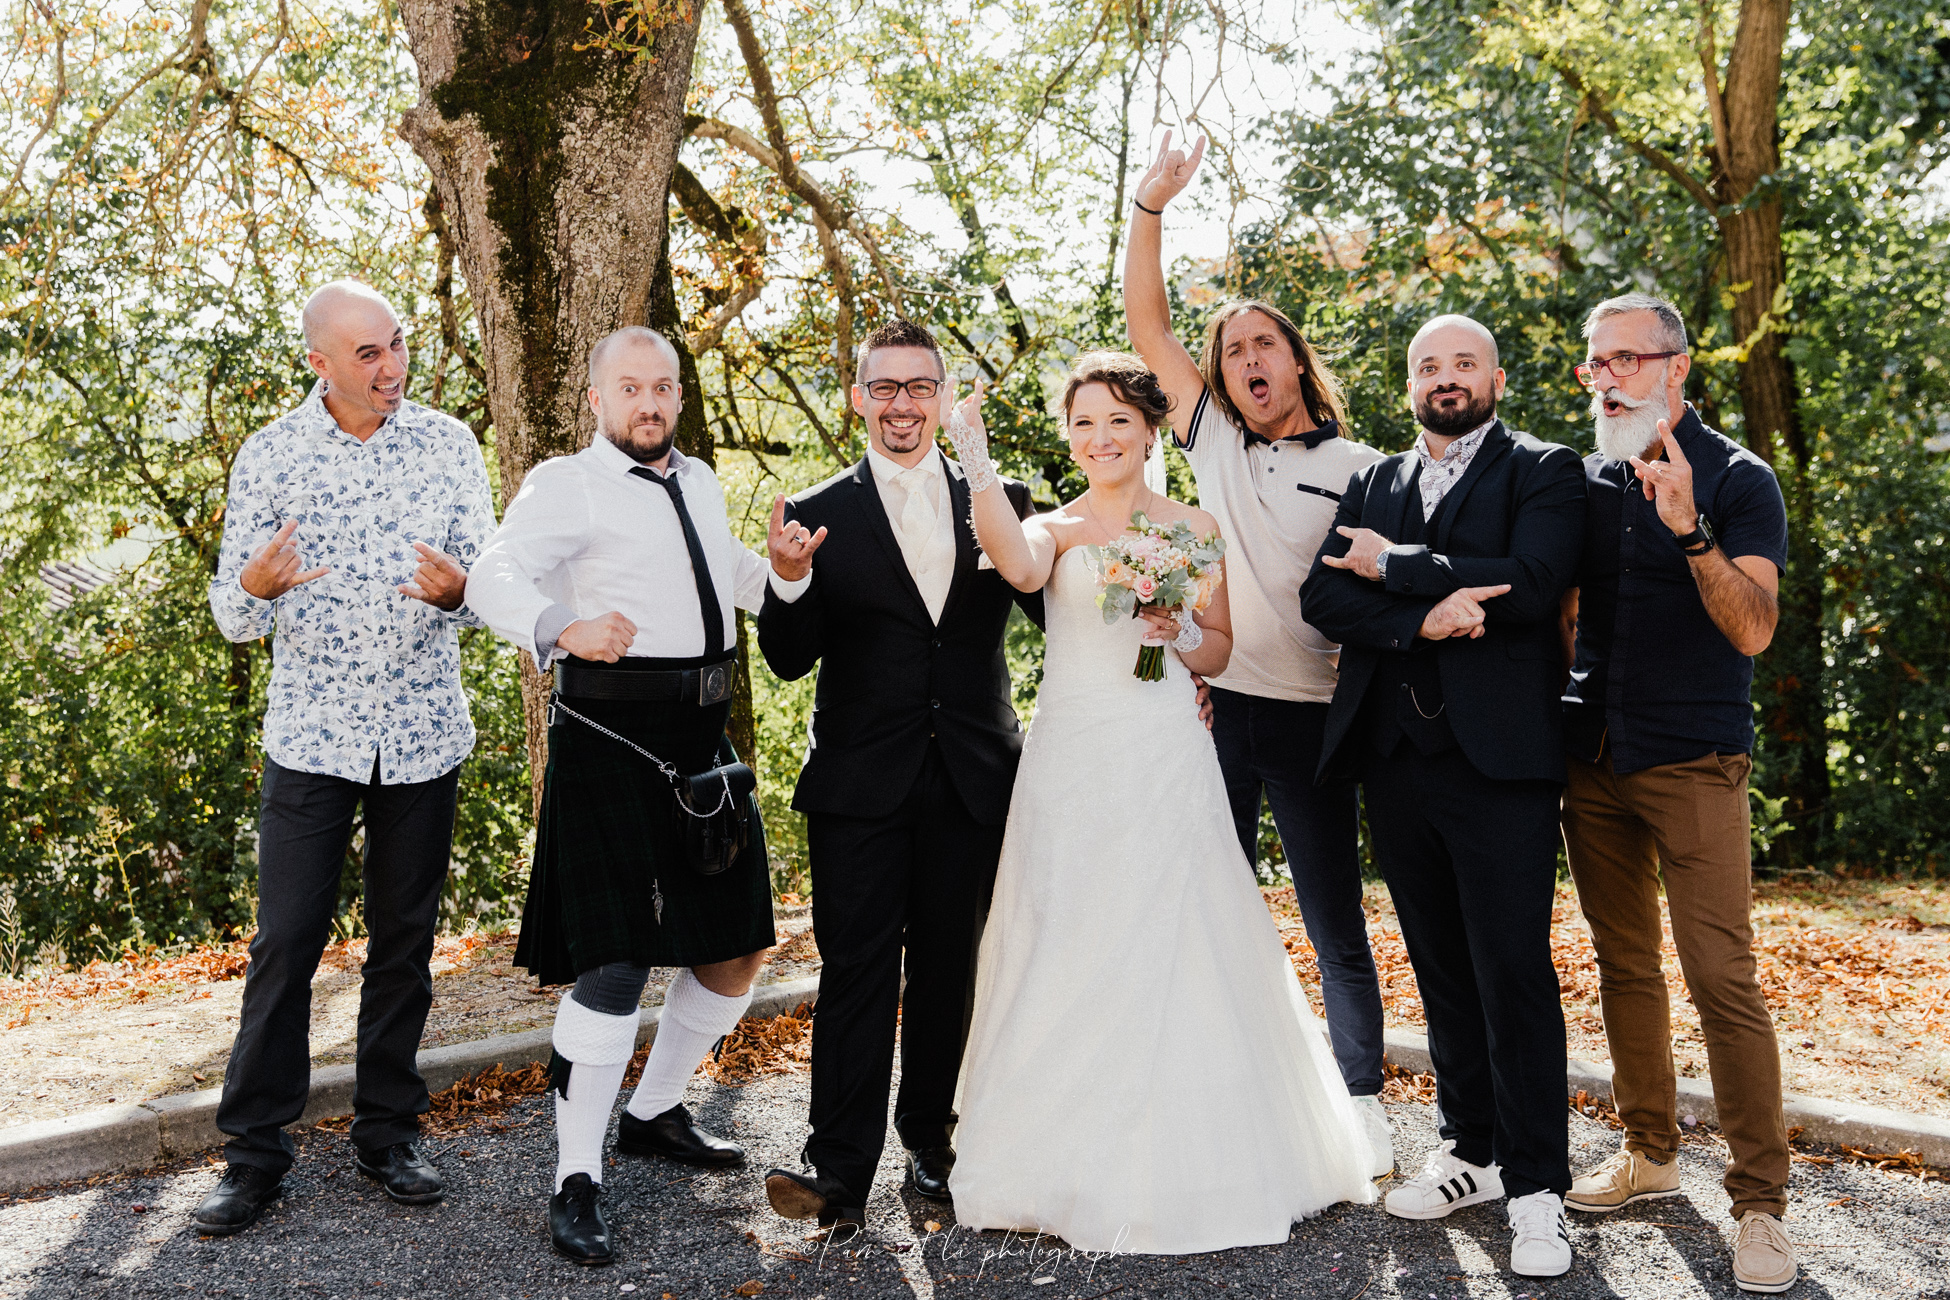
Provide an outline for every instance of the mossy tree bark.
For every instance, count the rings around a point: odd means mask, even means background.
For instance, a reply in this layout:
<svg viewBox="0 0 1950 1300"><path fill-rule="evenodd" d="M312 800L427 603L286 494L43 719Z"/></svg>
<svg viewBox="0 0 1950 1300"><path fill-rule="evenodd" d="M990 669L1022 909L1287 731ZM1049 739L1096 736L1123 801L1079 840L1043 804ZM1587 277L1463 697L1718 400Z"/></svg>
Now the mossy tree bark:
<svg viewBox="0 0 1950 1300"><path fill-rule="evenodd" d="M420 102L406 114L399 131L430 168L478 317L504 500L511 499L534 463L585 447L595 431L585 398L585 353L597 339L623 325L645 323L665 237L668 186L684 124L683 111L697 29L698 5L644 0L642 18L656 31L647 56L589 45L587 0L401 0L400 8L420 75ZM546 760L544 713L548 683L524 655L523 686L533 787L537 801Z"/></svg>

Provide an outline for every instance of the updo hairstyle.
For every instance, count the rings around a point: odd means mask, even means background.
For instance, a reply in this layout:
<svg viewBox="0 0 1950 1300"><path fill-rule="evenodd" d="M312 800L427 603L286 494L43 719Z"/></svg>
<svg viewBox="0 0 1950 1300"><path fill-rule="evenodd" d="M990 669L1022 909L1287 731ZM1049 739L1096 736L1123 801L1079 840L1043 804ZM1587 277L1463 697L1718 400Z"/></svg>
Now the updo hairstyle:
<svg viewBox="0 0 1950 1300"><path fill-rule="evenodd" d="M1149 430L1155 432L1172 410L1173 400L1162 388L1158 376L1135 354L1110 349L1080 353L1074 360L1063 395L1062 404L1066 425L1076 392L1085 385L1100 383L1109 387L1117 400L1138 410L1143 416Z"/></svg>

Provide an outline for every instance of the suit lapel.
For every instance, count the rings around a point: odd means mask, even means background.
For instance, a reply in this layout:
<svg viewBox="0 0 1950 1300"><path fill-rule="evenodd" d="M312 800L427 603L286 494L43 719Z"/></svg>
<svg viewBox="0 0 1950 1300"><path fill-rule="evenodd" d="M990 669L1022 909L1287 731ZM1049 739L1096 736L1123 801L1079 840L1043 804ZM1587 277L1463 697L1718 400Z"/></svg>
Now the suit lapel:
<svg viewBox="0 0 1950 1300"><path fill-rule="evenodd" d="M1396 471L1383 534L1390 539L1402 538L1409 500L1417 491L1415 483L1420 464L1418 454L1412 449L1404 455Z"/></svg>
<svg viewBox="0 0 1950 1300"><path fill-rule="evenodd" d="M941 624L946 625L959 600L977 572L981 553L977 540L973 532L970 493L958 467L943 456L942 461L949 495L955 547L955 567L950 589L943 606Z"/></svg>
<svg viewBox="0 0 1950 1300"><path fill-rule="evenodd" d="M894 535L869 462L863 457L856 467L854 478L856 487L855 499L868 531L880 545L891 565L901 586L911 598L923 620L929 621L926 604L908 568L905 557Z"/></svg>
<svg viewBox="0 0 1950 1300"><path fill-rule="evenodd" d="M1450 533L1469 493L1482 478L1492 464L1510 449L1512 442L1500 420L1485 434L1483 443L1463 475L1447 494L1438 523L1435 550L1446 553Z"/></svg>

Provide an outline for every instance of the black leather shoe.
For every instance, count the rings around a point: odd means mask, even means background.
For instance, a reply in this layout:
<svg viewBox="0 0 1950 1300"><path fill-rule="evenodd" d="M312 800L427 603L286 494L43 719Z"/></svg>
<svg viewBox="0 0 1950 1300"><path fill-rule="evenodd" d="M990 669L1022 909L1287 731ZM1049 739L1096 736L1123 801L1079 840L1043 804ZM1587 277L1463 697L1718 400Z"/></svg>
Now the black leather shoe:
<svg viewBox="0 0 1950 1300"><path fill-rule="evenodd" d="M619 1122L616 1150L623 1154L638 1156L660 1156L695 1165L726 1166L742 1162L745 1153L740 1146L698 1128L685 1107L680 1104L647 1121L638 1119L625 1110Z"/></svg>
<svg viewBox="0 0 1950 1300"><path fill-rule="evenodd" d="M776 1168L767 1173L766 1193L774 1210L785 1218L797 1220L816 1217L819 1225L829 1227L850 1227L856 1230L865 1230L864 1205L834 1178L816 1173L798 1173Z"/></svg>
<svg viewBox="0 0 1950 1300"><path fill-rule="evenodd" d="M944 1146L910 1149L906 1152L908 1181L921 1196L940 1201L950 1201L949 1177L955 1163L955 1153L952 1146Z"/></svg>
<svg viewBox="0 0 1950 1300"><path fill-rule="evenodd" d="M371 1152L355 1148L355 1165L362 1174L379 1182L389 1198L400 1204L419 1205L436 1203L444 1197L444 1183L438 1170L424 1159L413 1142L402 1142Z"/></svg>
<svg viewBox="0 0 1950 1300"><path fill-rule="evenodd" d="M254 1223L262 1212L281 1193L281 1175L252 1165L231 1163L219 1183L201 1202L192 1219L192 1225L197 1232L210 1236L227 1236L238 1232Z"/></svg>
<svg viewBox="0 0 1950 1300"><path fill-rule="evenodd" d="M552 1243L555 1250L578 1264L592 1266L609 1265L614 1259L611 1233L600 1206L601 1186L584 1173L577 1173L570 1176L549 1203L548 1217Z"/></svg>

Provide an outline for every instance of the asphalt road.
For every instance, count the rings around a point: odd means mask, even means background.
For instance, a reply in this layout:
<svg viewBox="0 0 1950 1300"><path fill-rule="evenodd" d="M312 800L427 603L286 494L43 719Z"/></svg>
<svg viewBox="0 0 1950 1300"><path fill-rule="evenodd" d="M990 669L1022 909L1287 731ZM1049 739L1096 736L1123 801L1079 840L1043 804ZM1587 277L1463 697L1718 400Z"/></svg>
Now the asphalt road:
<svg viewBox="0 0 1950 1300"><path fill-rule="evenodd" d="M805 1132L806 1075L793 1073L730 1089L697 1080L688 1099L708 1124L748 1145L748 1169L706 1174L658 1161L624 1159L607 1177L621 1260L609 1269L580 1269L551 1255L543 1217L553 1159L548 1103L529 1100L502 1118L503 1133L480 1128L430 1144L451 1188L444 1205L418 1209L394 1206L353 1170L345 1137L309 1131L281 1202L244 1235L202 1240L187 1228L188 1215L220 1171L208 1163L106 1179L0 1205L0 1296L17 1300L80 1297L412 1297L416 1300L619 1296L679 1300L757 1294L806 1300L902 1296L1095 1300L1216 1295L1457 1300L1461 1297L1558 1298L1732 1296L1720 1152L1711 1138L1689 1144L1683 1156L1686 1197L1635 1207L1601 1222L1572 1215L1577 1264L1566 1277L1542 1284L1507 1273L1507 1231L1501 1205L1480 1206L1432 1224L1393 1220L1374 1208L1341 1208L1295 1228L1287 1244L1182 1258L1073 1256L1044 1242L956 1230L951 1211L900 1191L894 1159L884 1162L864 1241L824 1245L767 1209L760 1180L767 1165L792 1161ZM1790 1229L1805 1263L1794 1297L1950 1297L1950 1189L1852 1164L1796 1164ZM1435 1143L1430 1107L1391 1105L1403 1168ZM1592 1163L1615 1144L1613 1130L1573 1116L1574 1163Z"/></svg>

